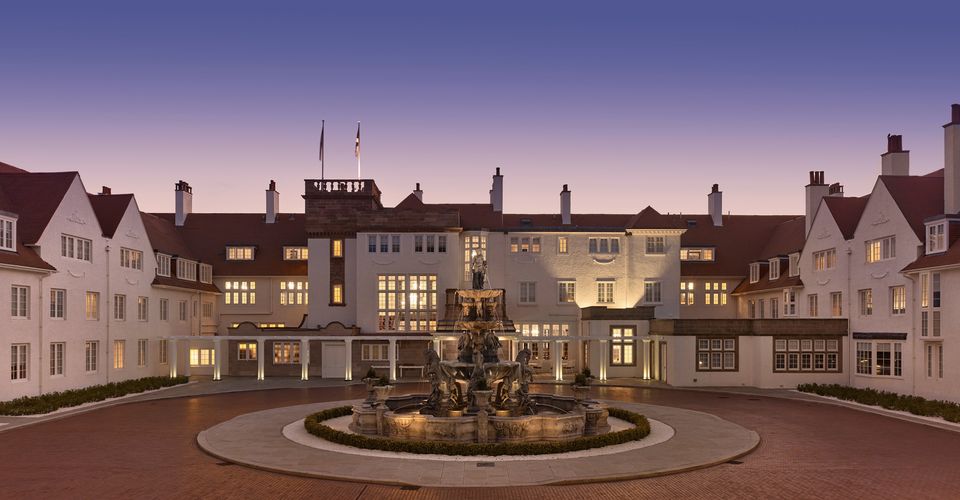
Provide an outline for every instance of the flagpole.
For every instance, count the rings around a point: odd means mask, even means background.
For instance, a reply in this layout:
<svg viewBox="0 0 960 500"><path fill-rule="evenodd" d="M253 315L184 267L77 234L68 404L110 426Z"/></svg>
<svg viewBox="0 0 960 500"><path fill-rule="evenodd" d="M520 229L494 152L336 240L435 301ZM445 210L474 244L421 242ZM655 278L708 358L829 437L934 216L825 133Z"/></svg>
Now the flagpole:
<svg viewBox="0 0 960 500"><path fill-rule="evenodd" d="M360 121L358 121L358 127L357 134L356 138L355 151L357 162L357 180L361 179L361 162L360 158L361 154L360 147Z"/></svg>
<svg viewBox="0 0 960 500"><path fill-rule="evenodd" d="M325 179L324 170L324 138L325 120L322 120L322 125L320 143L319 157L321 165L321 180Z"/></svg>

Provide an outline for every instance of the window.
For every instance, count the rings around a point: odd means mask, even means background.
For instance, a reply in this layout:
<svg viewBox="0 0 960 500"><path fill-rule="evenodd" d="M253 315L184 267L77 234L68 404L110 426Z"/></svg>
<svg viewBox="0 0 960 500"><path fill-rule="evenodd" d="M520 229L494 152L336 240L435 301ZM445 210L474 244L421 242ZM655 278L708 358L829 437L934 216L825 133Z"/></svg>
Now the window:
<svg viewBox="0 0 960 500"><path fill-rule="evenodd" d="M832 269L836 266L836 249L832 248L826 250L815 252L813 254L813 269L816 271L822 271Z"/></svg>
<svg viewBox="0 0 960 500"><path fill-rule="evenodd" d="M208 319L213 317L213 303L205 301L202 304L202 318Z"/></svg>
<svg viewBox="0 0 960 500"><path fill-rule="evenodd" d="M797 312L797 291L794 289L788 289L783 291L783 310L784 316L796 316Z"/></svg>
<svg viewBox="0 0 960 500"><path fill-rule="evenodd" d="M61 235L61 256L65 258L80 260L92 262L92 254L91 250L92 244L91 240L81 238L67 235Z"/></svg>
<svg viewBox="0 0 960 500"><path fill-rule="evenodd" d="M87 291L85 295L85 314L86 320L99 320L99 298L100 294L96 292Z"/></svg>
<svg viewBox="0 0 960 500"><path fill-rule="evenodd" d="M161 298L159 302L160 316L160 321L169 321L169 300L165 298Z"/></svg>
<svg viewBox="0 0 960 500"><path fill-rule="evenodd" d="M931 273L932 291L932 308L941 308L941 277L940 273Z"/></svg>
<svg viewBox="0 0 960 500"><path fill-rule="evenodd" d="M11 380L26 380L28 376L29 344L11 344Z"/></svg>
<svg viewBox="0 0 960 500"><path fill-rule="evenodd" d="M902 343L880 342L857 342L857 366L856 373L863 375L887 376L902 377L903 366Z"/></svg>
<svg viewBox="0 0 960 500"><path fill-rule="evenodd" d="M447 253L447 235L439 235L438 240L437 249L438 253ZM399 237L396 237L395 243L399 248Z"/></svg>
<svg viewBox="0 0 960 500"><path fill-rule="evenodd" d="M738 370L737 362L738 358L737 349L737 338L709 338L697 337L697 371L734 371Z"/></svg>
<svg viewBox="0 0 960 500"><path fill-rule="evenodd" d="M933 311L932 316L932 335L935 337L939 337L941 334L941 311Z"/></svg>
<svg viewBox="0 0 960 500"><path fill-rule="evenodd" d="M905 287L901 285L901 286L890 287L890 293L891 315L902 315L906 313L906 294Z"/></svg>
<svg viewBox="0 0 960 500"><path fill-rule="evenodd" d="M831 292L830 296L831 298L831 315L834 317L840 317L843 315L842 302L842 292Z"/></svg>
<svg viewBox="0 0 960 500"><path fill-rule="evenodd" d="M773 259L769 259L768 264L768 270L769 268L768 276L768 280L772 281L780 278L780 258L775 258Z"/></svg>
<svg viewBox="0 0 960 500"><path fill-rule="evenodd" d="M284 364L295 364L300 363L300 342L273 342L273 364L277 365Z"/></svg>
<svg viewBox="0 0 960 500"><path fill-rule="evenodd" d="M182 300L178 302L178 316L180 321L186 321L188 314L187 300Z"/></svg>
<svg viewBox="0 0 960 500"><path fill-rule="evenodd" d="M756 302L753 300L748 300L747 303L748 318L753 319L757 317L756 314Z"/></svg>
<svg viewBox="0 0 960 500"><path fill-rule="evenodd" d="M680 282L680 305L694 305L695 301L695 286L694 282Z"/></svg>
<svg viewBox="0 0 960 500"><path fill-rule="evenodd" d="M418 253L437 253L435 252L446 253L447 244L446 235L414 235L414 251ZM392 252L400 252L400 241L399 236L394 236L391 248Z"/></svg>
<svg viewBox="0 0 960 500"><path fill-rule="evenodd" d="M564 236L559 236L557 241L558 245L558 254L569 254L568 245L568 237Z"/></svg>
<svg viewBox="0 0 960 500"><path fill-rule="evenodd" d="M395 235L381 234L379 235L368 235L368 253L375 253L379 251L381 253L400 253L400 235ZM424 236L418 234L415 238L415 252L423 252L424 244Z"/></svg>
<svg viewBox="0 0 960 500"><path fill-rule="evenodd" d="M646 254L665 254L665 238L662 236L647 236L646 239Z"/></svg>
<svg viewBox="0 0 960 500"><path fill-rule="evenodd" d="M137 308L137 317L138 321L148 321L149 307L148 297L138 297Z"/></svg>
<svg viewBox="0 0 960 500"><path fill-rule="evenodd" d="M800 265L799 267L800 259L800 253L794 253L789 255L789 276L791 277L800 276Z"/></svg>
<svg viewBox="0 0 960 500"><path fill-rule="evenodd" d="M212 366L214 363L214 349L210 348L192 348L190 351L190 366L195 367Z"/></svg>
<svg viewBox="0 0 960 500"><path fill-rule="evenodd" d="M255 342L240 342L238 345L238 360L246 361L253 360L257 360L257 348L258 344Z"/></svg>
<svg viewBox="0 0 960 500"><path fill-rule="evenodd" d="M884 260L895 258L895 235L865 242L866 248L866 263L872 263Z"/></svg>
<svg viewBox="0 0 960 500"><path fill-rule="evenodd" d="M727 291L727 282L707 282L704 284L705 292L705 305L726 305L728 300Z"/></svg>
<svg viewBox="0 0 960 500"><path fill-rule="evenodd" d="M755 262L750 264L749 271L749 279L750 283L755 283L759 282L760 276L760 263Z"/></svg>
<svg viewBox="0 0 960 500"><path fill-rule="evenodd" d="M377 236L373 235L369 235L368 238L368 253L376 253L377 249Z"/></svg>
<svg viewBox="0 0 960 500"><path fill-rule="evenodd" d="M603 304L614 303L614 281L597 281L597 302Z"/></svg>
<svg viewBox="0 0 960 500"><path fill-rule="evenodd" d="M29 318L29 291L29 287L16 285L12 285L11 288L11 317L15 319L25 319Z"/></svg>
<svg viewBox="0 0 960 500"><path fill-rule="evenodd" d="M713 261L715 256L715 250L712 248L682 248L680 251L680 261Z"/></svg>
<svg viewBox="0 0 960 500"><path fill-rule="evenodd" d="M336 305L343 305L344 301L343 284L338 282L332 283L331 296L331 304Z"/></svg>
<svg viewBox="0 0 960 500"><path fill-rule="evenodd" d="M576 282L572 280L566 281L558 281L558 302L562 304L567 303L575 303L576 299Z"/></svg>
<svg viewBox="0 0 960 500"><path fill-rule="evenodd" d="M258 327L262 329L275 328L285 328L285 323L259 323Z"/></svg>
<svg viewBox="0 0 960 500"><path fill-rule="evenodd" d="M225 290L224 297L224 303L228 305L252 305L256 303L256 281L227 281L224 285Z"/></svg>
<svg viewBox="0 0 960 500"><path fill-rule="evenodd" d="M280 284L280 305L301 305L308 304L308 292L309 282L303 281L282 281Z"/></svg>
<svg viewBox="0 0 960 500"><path fill-rule="evenodd" d="M342 239L332 239L331 242L331 248L330 252L332 257L337 258L342 258L344 254L344 243Z"/></svg>
<svg viewBox="0 0 960 500"><path fill-rule="evenodd" d="M15 219L4 217L0 217L0 250L16 251L16 247L15 232L16 228Z"/></svg>
<svg viewBox="0 0 960 500"><path fill-rule="evenodd" d="M873 363L872 358L872 344L869 342L857 342L856 349L857 360L856 371L857 374L866 374L868 375L872 373L872 367Z"/></svg>
<svg viewBox="0 0 960 500"><path fill-rule="evenodd" d="M759 299L758 302L758 309L759 313L758 317L761 319L765 319L765 300L763 299Z"/></svg>
<svg viewBox="0 0 960 500"><path fill-rule="evenodd" d="M114 369L120 369L124 368L125 348L125 340L115 340L113 343L113 365Z"/></svg>
<svg viewBox="0 0 960 500"><path fill-rule="evenodd" d="M361 361L385 361L389 359L388 352L389 354L389 344L363 344L361 347Z"/></svg>
<svg viewBox="0 0 960 500"><path fill-rule="evenodd" d="M142 251L124 248L121 248L120 253L120 267L137 270L142 270L143 262L143 255Z"/></svg>
<svg viewBox="0 0 960 500"><path fill-rule="evenodd" d="M65 343L61 342L50 343L50 376L64 376L64 365Z"/></svg>
<svg viewBox="0 0 960 500"><path fill-rule="evenodd" d="M779 298L769 298L770 306L771 318L775 319L779 318Z"/></svg>
<svg viewBox="0 0 960 500"><path fill-rule="evenodd" d="M808 317L816 317L819 315L818 306L818 294L808 294Z"/></svg>
<svg viewBox="0 0 960 500"><path fill-rule="evenodd" d="M541 237L510 237L510 253L541 253Z"/></svg>
<svg viewBox="0 0 960 500"><path fill-rule="evenodd" d="M486 235L469 235L464 237L464 278L468 283L472 278L471 269L471 265L473 257L478 254L485 260L486 256L485 252L486 248Z"/></svg>
<svg viewBox="0 0 960 500"><path fill-rule="evenodd" d="M432 331L436 330L437 314L437 277L434 273L427 275L378 275L378 331Z"/></svg>
<svg viewBox="0 0 960 500"><path fill-rule="evenodd" d="M643 301L647 304L658 304L662 302L661 289L661 281L644 281L644 294ZM612 298L612 291L611 296Z"/></svg>
<svg viewBox="0 0 960 500"><path fill-rule="evenodd" d="M861 316L867 316L872 315L873 309L873 302L872 289L864 289L858 291L859 305L859 312Z"/></svg>
<svg viewBox="0 0 960 500"><path fill-rule="evenodd" d="M190 281L196 281L197 266L195 261L193 261L177 258L177 278Z"/></svg>
<svg viewBox="0 0 960 500"><path fill-rule="evenodd" d="M613 237L615 238L589 238L588 243L588 251L592 254L619 254L620 247L619 242L619 238Z"/></svg>
<svg viewBox="0 0 960 500"><path fill-rule="evenodd" d="M126 319L126 296L121 294L114 295L113 319L115 320L122 321Z"/></svg>
<svg viewBox="0 0 960 500"><path fill-rule="evenodd" d="M519 336L527 338L545 336L543 337L558 336L567 337L570 333L569 331L570 325L565 323L517 323L515 326ZM541 360L546 361L551 359L552 347L555 342L533 342L525 341L520 343L520 348L530 350L532 360ZM561 360L569 360L569 342L561 342Z"/></svg>
<svg viewBox="0 0 960 500"><path fill-rule="evenodd" d="M920 275L920 304L923 309L929 307L929 274L925 273Z"/></svg>
<svg viewBox="0 0 960 500"><path fill-rule="evenodd" d="M55 319L65 319L65 314L66 290L62 289L50 289L50 318Z"/></svg>
<svg viewBox="0 0 960 500"><path fill-rule="evenodd" d="M927 242L926 253L936 253L945 251L947 249L945 233L946 233L946 222L938 222L938 223L927 225Z"/></svg>
<svg viewBox="0 0 960 500"><path fill-rule="evenodd" d="M806 338L774 338L774 371L792 371L815 372L819 371L834 372L840 372L839 353L840 340L834 339Z"/></svg>
<svg viewBox="0 0 960 500"><path fill-rule="evenodd" d="M208 264L199 263L199 269L200 281L207 284L212 283L212 266Z"/></svg>
<svg viewBox="0 0 960 500"><path fill-rule="evenodd" d="M168 364L168 340L161 340L158 342L159 350L159 364Z"/></svg>
<svg viewBox="0 0 960 500"><path fill-rule="evenodd" d="M147 366L148 360L148 339L139 339L137 343L138 350L137 363L137 367L143 367Z"/></svg>
<svg viewBox="0 0 960 500"><path fill-rule="evenodd" d="M928 336L929 330L929 311L921 311L921 336L925 337Z"/></svg>
<svg viewBox="0 0 960 500"><path fill-rule="evenodd" d="M308 259L308 247L296 246L294 247L284 247L283 252L283 256L284 260L303 261ZM333 255L338 257L342 256L342 240L332 240L335 241L339 241L341 245L341 255Z"/></svg>
<svg viewBox="0 0 960 500"><path fill-rule="evenodd" d="M98 369L98 363L99 341L86 341L84 346L85 358L85 372L90 373L95 373Z"/></svg>
<svg viewBox="0 0 960 500"><path fill-rule="evenodd" d="M156 253L157 265L157 275L162 276L169 277L171 270L171 256L164 254Z"/></svg>
<svg viewBox="0 0 960 500"><path fill-rule="evenodd" d="M519 304L536 304L536 282L519 282Z"/></svg>
<svg viewBox="0 0 960 500"><path fill-rule="evenodd" d="M634 327L630 326L613 326L611 329L611 345L610 366L632 366L636 364L635 354L636 346L636 332Z"/></svg>
<svg viewBox="0 0 960 500"><path fill-rule="evenodd" d="M226 249L226 260L235 260L239 261L254 260L255 251L255 247L251 246L228 246Z"/></svg>

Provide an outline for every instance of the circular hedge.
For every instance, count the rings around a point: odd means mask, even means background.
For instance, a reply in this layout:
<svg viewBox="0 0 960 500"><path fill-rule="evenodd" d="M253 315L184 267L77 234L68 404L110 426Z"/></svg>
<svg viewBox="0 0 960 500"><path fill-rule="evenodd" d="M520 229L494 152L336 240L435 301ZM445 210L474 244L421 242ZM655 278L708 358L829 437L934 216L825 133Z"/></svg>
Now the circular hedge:
<svg viewBox="0 0 960 500"><path fill-rule="evenodd" d="M618 408L608 408L609 415L626 421L634 425L632 428L600 435L580 437L569 441L543 442L471 443L438 441L412 441L387 439L343 432L324 425L323 421L353 414L351 405L324 410L307 416L304 421L304 427L311 434L335 443L363 449L424 454L471 456L538 455L578 451L614 445L642 439L651 433L648 420L643 415Z"/></svg>

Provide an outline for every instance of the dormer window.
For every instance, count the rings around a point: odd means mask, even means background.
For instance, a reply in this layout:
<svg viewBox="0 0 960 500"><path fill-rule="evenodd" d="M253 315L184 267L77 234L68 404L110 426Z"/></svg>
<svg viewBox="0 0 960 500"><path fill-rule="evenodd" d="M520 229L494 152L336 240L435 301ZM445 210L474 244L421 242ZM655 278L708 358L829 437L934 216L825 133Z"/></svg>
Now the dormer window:
<svg viewBox="0 0 960 500"><path fill-rule="evenodd" d="M308 259L308 251L307 247L284 247L283 254L284 256L284 260L301 261ZM337 241L341 241L342 246L342 240L334 240Z"/></svg>
<svg viewBox="0 0 960 500"><path fill-rule="evenodd" d="M800 272L799 266L800 258L800 253L794 253L789 255L789 276L792 277L799 276Z"/></svg>
<svg viewBox="0 0 960 500"><path fill-rule="evenodd" d="M230 246L226 248L227 260L235 260L239 261L246 260L254 260L255 251L255 247L251 246Z"/></svg>
<svg viewBox="0 0 960 500"><path fill-rule="evenodd" d="M750 274L749 278L751 283L757 283L760 278L760 263L755 262L750 264Z"/></svg>
<svg viewBox="0 0 960 500"><path fill-rule="evenodd" d="M0 217L0 250L15 251L16 247L15 231L16 229L16 219L9 217Z"/></svg>
<svg viewBox="0 0 960 500"><path fill-rule="evenodd" d="M929 254L943 252L947 250L946 242L947 242L947 221L939 221L927 225L927 230L926 253Z"/></svg>
<svg viewBox="0 0 960 500"><path fill-rule="evenodd" d="M779 279L780 275L780 258L774 258L768 260L769 266L769 280L771 281Z"/></svg>
<svg viewBox="0 0 960 500"><path fill-rule="evenodd" d="M200 282L208 284L212 283L212 266L209 264L202 264L202 262L199 266L199 270Z"/></svg>
<svg viewBox="0 0 960 500"><path fill-rule="evenodd" d="M715 249L711 248L681 248L680 253L680 261L715 261Z"/></svg>
<svg viewBox="0 0 960 500"><path fill-rule="evenodd" d="M177 278L190 281L196 281L197 273L197 263L194 261L182 259L177 259Z"/></svg>
<svg viewBox="0 0 960 500"><path fill-rule="evenodd" d="M157 265L157 275L162 276L169 277L171 270L171 256L166 254L156 253Z"/></svg>

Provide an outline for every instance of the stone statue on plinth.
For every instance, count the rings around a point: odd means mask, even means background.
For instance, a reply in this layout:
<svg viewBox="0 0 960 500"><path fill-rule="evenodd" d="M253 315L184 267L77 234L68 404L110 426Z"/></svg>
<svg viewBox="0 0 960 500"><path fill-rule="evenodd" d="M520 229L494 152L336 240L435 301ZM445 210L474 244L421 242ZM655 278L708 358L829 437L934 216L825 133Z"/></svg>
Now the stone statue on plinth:
<svg viewBox="0 0 960 500"><path fill-rule="evenodd" d="M483 289L485 281L485 277L487 265L481 254L477 253L473 257L471 261L472 283L472 289L477 290Z"/></svg>

